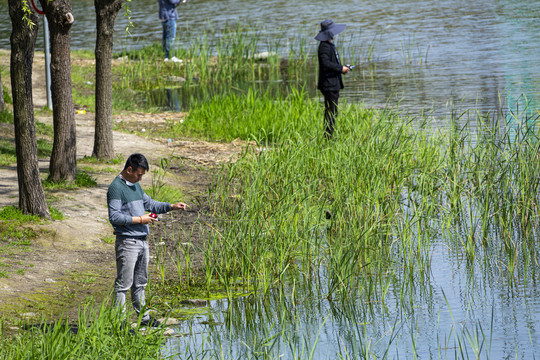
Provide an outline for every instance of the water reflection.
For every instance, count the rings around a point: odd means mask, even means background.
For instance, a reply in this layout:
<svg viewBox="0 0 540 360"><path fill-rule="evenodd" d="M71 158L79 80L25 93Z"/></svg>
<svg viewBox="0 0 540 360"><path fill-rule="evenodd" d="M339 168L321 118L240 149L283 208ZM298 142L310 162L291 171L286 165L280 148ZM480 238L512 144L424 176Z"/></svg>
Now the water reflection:
<svg viewBox="0 0 540 360"><path fill-rule="evenodd" d="M186 108L181 94L177 88L166 88L164 89L154 90L144 94L139 95L141 102L147 101L150 107L159 109L159 111L168 111L179 112Z"/></svg>
<svg viewBox="0 0 540 360"><path fill-rule="evenodd" d="M172 111L179 112L180 108L178 100L178 95L170 89L166 89L167 106L166 107Z"/></svg>
<svg viewBox="0 0 540 360"><path fill-rule="evenodd" d="M393 286L385 301L373 301L365 296L330 300L316 282L303 286L298 283L285 289L271 291L265 296L252 296L230 300L211 301L211 314L200 318L193 323L185 323L177 330L188 335L184 338L171 338L167 345L167 354L179 353L185 356L206 348L214 357L237 358L249 358L267 354L272 358L308 358L313 354L313 359L348 358L413 358L455 358L507 358L530 359L540 350L540 340L535 336L540 306L539 295L534 276L529 277L533 283L509 287L505 280L495 276L499 271L469 267L465 259L442 243L436 243L431 250L433 264L429 284L414 280L414 285L405 289ZM192 331L199 335L191 336Z"/></svg>

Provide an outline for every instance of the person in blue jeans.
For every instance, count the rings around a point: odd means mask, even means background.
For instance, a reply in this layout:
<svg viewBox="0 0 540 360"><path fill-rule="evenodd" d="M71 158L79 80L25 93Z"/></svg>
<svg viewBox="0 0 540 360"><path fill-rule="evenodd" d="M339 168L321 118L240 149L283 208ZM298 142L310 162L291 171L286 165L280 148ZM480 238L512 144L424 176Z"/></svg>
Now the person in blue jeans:
<svg viewBox="0 0 540 360"><path fill-rule="evenodd" d="M148 282L149 248L147 238L149 231L149 225L157 221L150 213L156 214L168 212L172 210L186 210L187 205L181 202L173 204L166 202L159 202L152 199L144 192L139 183L143 176L149 169L147 159L141 154L132 154L127 160L123 170L110 184L107 194L108 216L116 237L115 248L117 275L114 287L114 304L125 310L126 292L131 289L131 299L133 306L138 314L145 308L145 288ZM159 321L150 316L147 310L141 316L141 326L157 327L161 325Z"/></svg>
<svg viewBox="0 0 540 360"><path fill-rule="evenodd" d="M182 2L184 2L187 0L158 0L159 8L159 18L162 23L163 28L162 41L163 50L164 50L165 61L169 61L169 59L174 62L183 62L172 54L172 47L174 43L176 32L176 23L178 19L178 15L176 7Z"/></svg>

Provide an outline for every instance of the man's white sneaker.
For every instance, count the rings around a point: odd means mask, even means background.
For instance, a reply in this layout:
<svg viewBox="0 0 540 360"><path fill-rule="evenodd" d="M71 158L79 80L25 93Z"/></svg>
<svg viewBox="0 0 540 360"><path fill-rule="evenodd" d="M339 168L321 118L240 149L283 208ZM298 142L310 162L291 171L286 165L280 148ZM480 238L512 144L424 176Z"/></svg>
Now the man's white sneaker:
<svg viewBox="0 0 540 360"><path fill-rule="evenodd" d="M168 62L169 60L170 59L166 58L165 57L164 62Z"/></svg>
<svg viewBox="0 0 540 360"><path fill-rule="evenodd" d="M171 58L171 61L179 63L182 63L183 61L183 60L178 58L174 56Z"/></svg>

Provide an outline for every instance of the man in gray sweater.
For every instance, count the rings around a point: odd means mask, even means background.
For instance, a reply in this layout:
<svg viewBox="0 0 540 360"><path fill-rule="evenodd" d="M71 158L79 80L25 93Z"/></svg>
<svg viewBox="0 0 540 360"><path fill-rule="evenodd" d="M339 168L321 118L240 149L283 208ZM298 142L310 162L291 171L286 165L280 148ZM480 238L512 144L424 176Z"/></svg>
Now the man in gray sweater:
<svg viewBox="0 0 540 360"><path fill-rule="evenodd" d="M145 288L148 282L149 247L147 241L149 230L148 225L158 220L151 216L151 213L158 214L180 209L185 210L187 205L181 202L173 204L153 200L143 191L139 183L143 176L149 169L147 159L141 154L132 154L127 160L123 171L113 180L108 189L107 198L109 220L113 227L116 236L115 247L117 274L114 289L114 302L116 306L125 307L126 293L131 288L131 301L138 315L145 304ZM148 310L142 315L141 326L149 326L156 327L160 326L160 322L149 316Z"/></svg>

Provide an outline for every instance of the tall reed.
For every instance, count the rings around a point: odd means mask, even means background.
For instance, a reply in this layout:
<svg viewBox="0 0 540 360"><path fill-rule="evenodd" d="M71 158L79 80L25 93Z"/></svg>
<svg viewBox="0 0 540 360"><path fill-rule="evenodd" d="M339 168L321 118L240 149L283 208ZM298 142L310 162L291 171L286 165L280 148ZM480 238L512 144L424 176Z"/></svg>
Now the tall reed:
<svg viewBox="0 0 540 360"><path fill-rule="evenodd" d="M229 287L240 279L254 287L267 291L292 273L301 272L303 277L328 276L326 293L342 296L362 294L383 301L389 289L406 289L421 276L429 278L429 254L433 241L446 238L457 251L462 251L472 261L499 252L509 274L515 274L523 263L532 264L531 251L521 251L528 242L524 237L533 236L538 226L536 183L531 181L540 170L535 163L524 160L537 157L536 135L530 130L513 139L484 127L473 137L462 114L454 119L454 125L437 133L428 127L412 128L414 121L389 110L370 110L346 104L341 109L338 132L329 143L322 139L321 106L305 97L302 92L294 92L287 98L274 98L268 93L250 92L245 96L218 97L193 109L188 120L178 126L178 133L202 134L206 137L227 140L235 138L254 139L258 148L247 148L242 159L225 167L213 191L217 214L226 220L219 233L210 236L219 236L220 251L207 256L208 278L218 278ZM523 233L523 240L514 236Z"/></svg>
<svg viewBox="0 0 540 360"><path fill-rule="evenodd" d="M222 284L232 305L239 288L243 293L258 294L253 301L260 301L260 312L267 311L270 317L280 313L287 322L282 325L269 317L267 326L279 326L277 332L265 332L262 338L249 337L242 355L256 356L267 350L270 358L279 356L282 344L266 342L287 335L288 326L297 326L298 304L305 302L315 293L322 304L327 302L346 318L357 316L370 321L369 331L362 332L362 324L355 324L357 331L341 353L345 358L353 348L365 357L380 358L406 334L415 355L419 332L415 314L422 305L430 306L434 291L430 282L433 250L440 245L463 263L472 288L485 278L478 279L477 269L490 280L503 279L510 285L534 281L539 220L536 178L540 175L538 159L540 149L535 127L510 125L500 128L489 126L471 129L467 117L475 114L461 113L448 118L449 128L435 129L427 122L387 109L366 109L357 105L341 104L336 134L329 142L323 138L322 105L299 92L278 99L267 92L252 91L246 95L215 96L211 102L195 106L188 120L174 129L179 133L191 133L210 138L256 140L246 146L242 156L237 162L224 165L211 189L212 214L222 220L208 231L205 253L205 274L208 283ZM457 356L472 357L482 353L486 332L480 327L458 333L455 343L459 346ZM314 342L292 337L291 354L309 357L303 350L315 346ZM230 317L231 341L245 336L236 329L252 319ZM375 348L365 337L366 333L381 335ZM388 308L398 309L394 319L388 316ZM383 326L389 319L397 321L392 327ZM230 340L223 336L221 345ZM227 357L239 355L232 351Z"/></svg>

